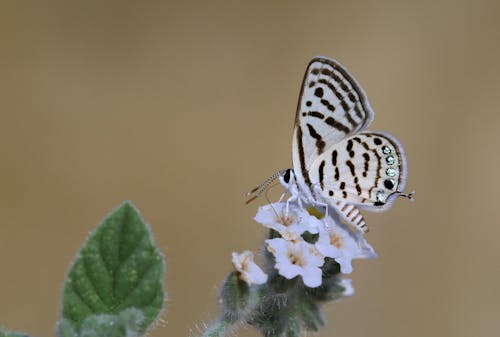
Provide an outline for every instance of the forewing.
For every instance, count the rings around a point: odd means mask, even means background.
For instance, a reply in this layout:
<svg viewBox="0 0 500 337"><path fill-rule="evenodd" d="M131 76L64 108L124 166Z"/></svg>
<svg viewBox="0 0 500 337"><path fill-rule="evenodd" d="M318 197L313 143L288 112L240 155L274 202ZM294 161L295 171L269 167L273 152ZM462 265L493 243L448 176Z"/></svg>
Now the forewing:
<svg viewBox="0 0 500 337"><path fill-rule="evenodd" d="M303 81L297 109L294 134L294 169L304 171L309 169L316 158L330 148L344 139L365 129L370 123L373 118L373 112L364 91L344 67L335 60L324 57L314 57L308 65Z"/></svg>
<svg viewBox="0 0 500 337"><path fill-rule="evenodd" d="M332 205L336 205L336 200L347 204L358 205L362 208L368 208L372 210L383 210L389 207L394 199L404 190L406 181L406 158L401 144L391 135L381 132L363 132L343 140L323 153L313 164L309 171L311 182L315 192L319 194Z"/></svg>

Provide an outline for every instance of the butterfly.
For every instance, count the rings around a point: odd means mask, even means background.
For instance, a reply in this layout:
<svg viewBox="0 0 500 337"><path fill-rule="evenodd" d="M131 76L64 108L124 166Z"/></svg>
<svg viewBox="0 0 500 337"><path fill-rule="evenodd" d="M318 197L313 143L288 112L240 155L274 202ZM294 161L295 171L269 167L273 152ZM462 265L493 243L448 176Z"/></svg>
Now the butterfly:
<svg viewBox="0 0 500 337"><path fill-rule="evenodd" d="M310 61L305 73L301 89L296 113L292 145L293 168L279 171L248 193L247 203L254 199L271 185L277 178L291 196L287 202L296 201L318 206L333 207L347 223L362 231L368 230L360 209L375 211L386 211L399 195L412 199L412 193L407 194L403 193L407 176L407 162L403 147L396 138L385 132L366 131L375 116L364 91L347 69L334 59L318 56Z"/></svg>

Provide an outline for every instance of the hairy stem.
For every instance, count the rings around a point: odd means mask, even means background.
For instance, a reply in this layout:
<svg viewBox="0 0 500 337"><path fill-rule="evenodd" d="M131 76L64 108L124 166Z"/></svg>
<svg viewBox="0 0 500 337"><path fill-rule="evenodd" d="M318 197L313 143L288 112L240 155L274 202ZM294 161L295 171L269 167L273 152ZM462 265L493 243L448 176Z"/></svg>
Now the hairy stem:
<svg viewBox="0 0 500 337"><path fill-rule="evenodd" d="M232 324L232 320L227 317L221 317L220 319L215 322L209 327L207 329L202 336L203 337L221 337L225 336L228 329Z"/></svg>

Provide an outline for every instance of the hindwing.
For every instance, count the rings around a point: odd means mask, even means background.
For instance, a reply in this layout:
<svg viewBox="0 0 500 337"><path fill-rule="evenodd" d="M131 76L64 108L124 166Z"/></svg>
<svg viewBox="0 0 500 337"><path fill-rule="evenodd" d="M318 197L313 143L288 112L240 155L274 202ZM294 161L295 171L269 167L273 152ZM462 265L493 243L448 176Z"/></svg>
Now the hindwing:
<svg viewBox="0 0 500 337"><path fill-rule="evenodd" d="M345 139L327 150L314 161L309 170L309 175L314 192L334 206L337 201L374 210L383 210L389 207L393 200L404 190L406 181L406 158L401 144L391 135L381 132L362 132Z"/></svg>

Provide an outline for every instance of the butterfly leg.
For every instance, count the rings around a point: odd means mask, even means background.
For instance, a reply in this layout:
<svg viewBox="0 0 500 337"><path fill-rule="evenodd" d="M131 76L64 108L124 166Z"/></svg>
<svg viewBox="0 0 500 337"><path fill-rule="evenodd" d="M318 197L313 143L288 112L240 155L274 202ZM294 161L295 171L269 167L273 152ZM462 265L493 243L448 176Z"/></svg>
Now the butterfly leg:
<svg viewBox="0 0 500 337"><path fill-rule="evenodd" d="M328 203L320 202L318 197L315 198L317 199L313 201L313 204L317 206L324 207L325 209L323 220L325 226L327 229L328 225L326 219L328 219L329 215L329 205ZM313 189L315 193L316 196L320 196L322 191L319 185L314 185Z"/></svg>
<svg viewBox="0 0 500 337"><path fill-rule="evenodd" d="M287 187L287 191L290 196L287 200L286 203L286 215L288 215L289 208L289 204L292 202L296 202L302 209L302 198L299 191L298 187L295 181L296 180L290 180L290 181L286 187Z"/></svg>
<svg viewBox="0 0 500 337"><path fill-rule="evenodd" d="M289 210L289 203L297 201L298 203L300 207L301 205L301 201L297 194L293 195L293 194L287 199L285 209L285 216L288 216Z"/></svg>

